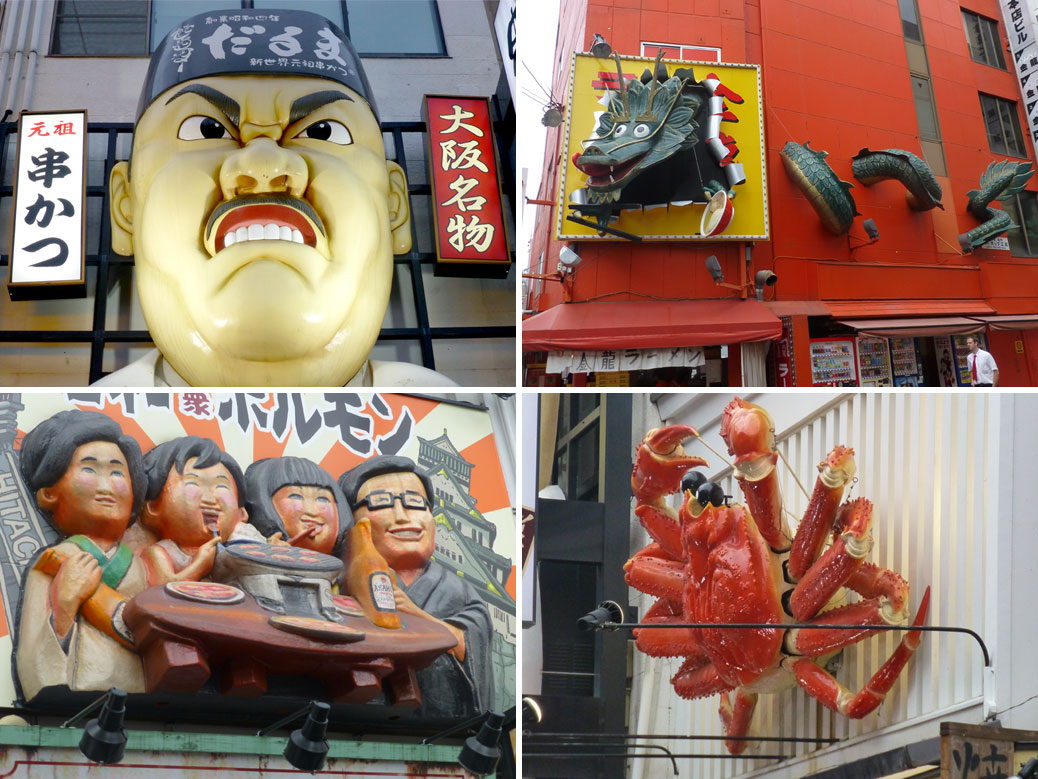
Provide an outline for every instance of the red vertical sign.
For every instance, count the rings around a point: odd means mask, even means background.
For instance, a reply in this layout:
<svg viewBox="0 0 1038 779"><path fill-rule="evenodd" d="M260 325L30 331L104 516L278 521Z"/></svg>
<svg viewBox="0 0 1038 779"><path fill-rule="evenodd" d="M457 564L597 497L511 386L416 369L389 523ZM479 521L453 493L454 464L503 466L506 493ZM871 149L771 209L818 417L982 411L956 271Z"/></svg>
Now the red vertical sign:
<svg viewBox="0 0 1038 779"><path fill-rule="evenodd" d="M425 96L425 111L429 138L427 153L436 226L438 259L446 263L510 263L510 258L502 211L502 199L495 155L488 98Z"/></svg>

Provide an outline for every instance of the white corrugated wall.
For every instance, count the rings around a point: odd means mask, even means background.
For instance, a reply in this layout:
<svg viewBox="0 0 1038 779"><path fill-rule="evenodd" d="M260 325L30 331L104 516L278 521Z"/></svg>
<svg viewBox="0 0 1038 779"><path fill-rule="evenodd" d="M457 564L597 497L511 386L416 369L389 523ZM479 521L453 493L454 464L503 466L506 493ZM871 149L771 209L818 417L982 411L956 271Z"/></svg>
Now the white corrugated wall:
<svg viewBox="0 0 1038 779"><path fill-rule="evenodd" d="M933 589L928 624L971 628L986 637L985 594L986 560L992 560L998 521L999 396L979 393L776 394L746 397L767 408L775 420L779 449L808 491L813 488L817 464L836 443L855 448L859 479L848 495L868 497L875 505L872 534L876 542L869 559L904 575L911 585L910 607L914 611L927 584ZM855 722L830 712L798 689L760 698L751 726L751 735L840 739L839 745L754 742L744 759L683 759L678 762L681 777L728 777L755 774L796 777L937 735L937 720L980 721L984 683L982 655L976 643L967 636L929 633L881 708ZM651 659L636 652L631 709L631 732L640 734L721 735L716 697L690 702L679 699L668 684L680 661ZM712 447L727 455L717 431L718 416L731 395L702 394L694 396L663 395L654 402L665 423L693 424ZM901 634L881 635L844 650L837 679L856 692L891 653ZM780 460L783 494L793 527L808 501ZM738 488L724 463L702 446L694 442L685 448L710 460L710 474L740 500ZM637 779L675 776L669 759L631 760L629 774ZM726 754L721 741L648 741L668 746L676 754ZM781 763L751 755L788 754L795 758ZM652 600L641 598L642 611Z"/></svg>

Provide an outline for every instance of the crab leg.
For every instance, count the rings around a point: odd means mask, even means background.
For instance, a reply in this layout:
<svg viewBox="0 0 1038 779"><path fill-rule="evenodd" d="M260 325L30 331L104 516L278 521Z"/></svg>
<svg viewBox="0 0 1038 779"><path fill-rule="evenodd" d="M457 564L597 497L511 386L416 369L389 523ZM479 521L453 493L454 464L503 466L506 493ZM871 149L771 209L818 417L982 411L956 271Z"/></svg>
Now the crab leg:
<svg viewBox="0 0 1038 779"><path fill-rule="evenodd" d="M685 562L670 559L664 555L660 556L663 550L658 544L653 543L641 550L624 564L626 584L647 594L677 602L681 602L683 595L685 576Z"/></svg>
<svg viewBox="0 0 1038 779"><path fill-rule="evenodd" d="M791 575L799 580L790 599L790 607L793 617L800 622L813 617L847 581L862 564L873 544L873 539L867 534L871 523L872 505L867 499L859 498L841 507L839 524L843 531L821 557L817 560L800 576L793 575L793 556L791 552L789 568ZM799 530L794 547L801 536Z"/></svg>
<svg viewBox="0 0 1038 779"><path fill-rule="evenodd" d="M736 397L724 410L719 433L728 447L729 453L735 457L735 476L743 492L748 507L762 535L772 550L779 551L789 549L790 537L789 530L782 515L782 501L776 471L778 453L774 446L773 422L765 409Z"/></svg>
<svg viewBox="0 0 1038 779"><path fill-rule="evenodd" d="M851 630L833 630L813 629L809 630L791 629L787 631L785 639L786 651L793 654L817 657L861 641L880 631L863 628L859 631ZM831 610L809 621L813 625L874 625L881 624L900 625L907 623L907 613L893 613L889 608L889 604L878 598L871 598Z"/></svg>
<svg viewBox="0 0 1038 779"><path fill-rule="evenodd" d="M757 694L747 692L741 687L735 689L735 702L733 706L726 691L721 693L719 711L726 736L731 737L742 737L748 733L750 721L758 698ZM725 745L730 754L736 755L742 753L748 745L747 741L725 740Z"/></svg>
<svg viewBox="0 0 1038 779"><path fill-rule="evenodd" d="M698 433L694 428L684 425L675 425L649 431L638 447L631 479L632 491L639 503L650 504L662 509L665 505L662 498L678 491L684 474L691 468L708 465L707 461L700 457L685 455L681 443L691 437L698 437Z"/></svg>
<svg viewBox="0 0 1038 779"><path fill-rule="evenodd" d="M846 485L854 476L856 468L852 449L837 445L818 466L819 474L808 506L793 538L788 567L789 576L795 581L799 581L818 557L826 538L832 530Z"/></svg>
<svg viewBox="0 0 1038 779"><path fill-rule="evenodd" d="M852 574L844 585L866 598L880 598L885 604L887 609L897 612L902 612L906 610L909 590L909 586L905 579L895 572L880 567L873 563L866 561Z"/></svg>
<svg viewBox="0 0 1038 779"><path fill-rule="evenodd" d="M799 684L807 693L832 710L854 719L862 718L877 708L884 699L911 656L918 647L921 639L921 632L912 630L906 633L899 645L884 664L857 694L853 694L813 660L805 658L792 660L792 670ZM928 607L930 590L928 586L913 624L916 628L924 623Z"/></svg>
<svg viewBox="0 0 1038 779"><path fill-rule="evenodd" d="M633 629L633 633L637 648L647 655L654 657L683 656L705 656L691 629L673 628L675 629L655 628L648 630ZM665 624L669 622L678 623L685 622L681 612L680 606L664 598L660 598L647 610L641 622L643 624Z"/></svg>
<svg viewBox="0 0 1038 779"><path fill-rule="evenodd" d="M660 508L654 505L643 504L636 507L635 512L641 523L652 539L664 549L666 553L676 560L683 559L684 555L682 549L680 525L672 508L668 507Z"/></svg>
<svg viewBox="0 0 1038 779"><path fill-rule="evenodd" d="M730 685L721 678L717 668L705 654L690 656L682 665L671 681L674 690L681 697L687 699L696 699L731 689Z"/></svg>

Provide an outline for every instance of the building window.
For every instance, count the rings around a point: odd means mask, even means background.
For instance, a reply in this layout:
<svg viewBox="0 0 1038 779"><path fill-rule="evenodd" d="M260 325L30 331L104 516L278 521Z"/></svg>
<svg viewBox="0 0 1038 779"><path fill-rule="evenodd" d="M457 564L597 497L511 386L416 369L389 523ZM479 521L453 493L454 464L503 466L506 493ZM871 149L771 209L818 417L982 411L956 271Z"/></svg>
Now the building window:
<svg viewBox="0 0 1038 779"><path fill-rule="evenodd" d="M998 30L998 22L962 9L962 15L971 57L975 61L1005 70L1007 69L1006 63Z"/></svg>
<svg viewBox="0 0 1038 779"><path fill-rule="evenodd" d="M898 4L902 23L903 35L906 39L922 43L923 41L918 11L915 0L898 0Z"/></svg>
<svg viewBox="0 0 1038 779"><path fill-rule="evenodd" d="M1033 257L1038 256L1038 196L1032 192L1021 192L1004 203L1003 207L1010 215L1018 226L1019 230L1009 230L1006 234L1009 242L1011 254L1015 256L1026 256Z"/></svg>
<svg viewBox="0 0 1038 779"><path fill-rule="evenodd" d="M436 0L294 0L290 4L282 0L90 0L58 0L51 52L57 55L102 56L147 56L180 21L193 15L208 12L225 12L240 9L280 9L289 4L293 10L311 11L326 17L345 31L361 56L445 56L446 48Z"/></svg>
<svg viewBox="0 0 1038 779"><path fill-rule="evenodd" d="M990 150L995 153L1025 158L1027 154L1017 112L1016 102L980 93L980 99Z"/></svg>
<svg viewBox="0 0 1038 779"><path fill-rule="evenodd" d="M59 0L56 10L54 29L51 50L52 54L98 56L124 54L142 56L147 54L148 0L98 0L88 3L71 0Z"/></svg>
<svg viewBox="0 0 1038 779"><path fill-rule="evenodd" d="M911 74L911 83L920 137L929 140L940 140L940 132L933 97L930 79L916 74Z"/></svg>
<svg viewBox="0 0 1038 779"><path fill-rule="evenodd" d="M641 42L641 56L654 58L659 50L663 50L663 58L676 60L721 62L721 48L697 45L685 45L661 43Z"/></svg>
<svg viewBox="0 0 1038 779"><path fill-rule="evenodd" d="M600 420L599 395L582 393L565 396L560 403L554 481L562 488L569 499L595 501L599 500Z"/></svg>

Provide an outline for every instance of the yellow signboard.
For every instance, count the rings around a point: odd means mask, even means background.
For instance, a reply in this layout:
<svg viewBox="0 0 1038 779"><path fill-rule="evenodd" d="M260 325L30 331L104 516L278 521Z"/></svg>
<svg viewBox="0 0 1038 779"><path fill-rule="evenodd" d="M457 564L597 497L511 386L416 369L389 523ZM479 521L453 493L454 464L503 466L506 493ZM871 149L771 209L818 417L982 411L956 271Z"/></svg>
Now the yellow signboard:
<svg viewBox="0 0 1038 779"><path fill-rule="evenodd" d="M621 79L616 61L575 52L571 68L570 99L564 146L565 151L557 211L556 237L561 240L621 239L625 233L647 240L766 240L768 236L767 196L760 75L757 65L707 63L620 57Z"/></svg>

